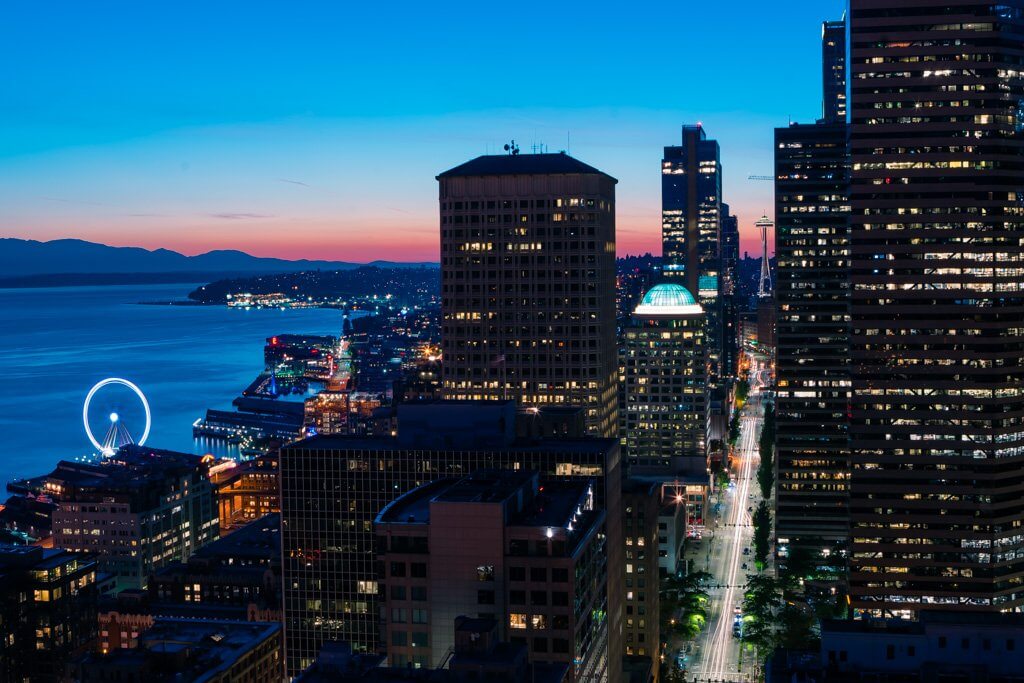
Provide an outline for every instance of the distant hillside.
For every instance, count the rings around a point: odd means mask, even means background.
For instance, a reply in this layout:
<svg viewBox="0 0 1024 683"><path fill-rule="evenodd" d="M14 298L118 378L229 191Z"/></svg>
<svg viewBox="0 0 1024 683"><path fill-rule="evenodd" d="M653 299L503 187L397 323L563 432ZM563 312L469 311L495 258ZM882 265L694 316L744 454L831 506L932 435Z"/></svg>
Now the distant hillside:
<svg viewBox="0 0 1024 683"><path fill-rule="evenodd" d="M45 242L12 238L0 238L0 286L44 286L51 283L64 285L84 283L103 284L124 279L127 275L134 281L143 281L150 278L166 281L169 276L203 279L214 273L221 275L264 274L318 270L340 270L356 268L364 264L334 261L289 260L257 257L235 250L217 250L195 256L188 256L165 249L149 250L136 247L115 247L74 239L64 239ZM371 264L383 267L417 267L437 265L430 263L400 263L376 261Z"/></svg>

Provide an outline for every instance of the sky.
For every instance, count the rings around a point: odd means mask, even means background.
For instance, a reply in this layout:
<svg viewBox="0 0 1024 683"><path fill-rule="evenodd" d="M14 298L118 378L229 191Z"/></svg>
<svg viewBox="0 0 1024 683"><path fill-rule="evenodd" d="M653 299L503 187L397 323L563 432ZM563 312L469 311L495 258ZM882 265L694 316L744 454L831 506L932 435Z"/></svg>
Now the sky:
<svg viewBox="0 0 1024 683"><path fill-rule="evenodd" d="M660 161L664 145L679 144L681 124L698 122L721 144L725 200L741 219L742 251L760 251L753 222L773 209L772 183L748 179L748 175L772 175L772 129L792 121L811 122L820 115L820 23L841 17L846 0L791 0L783 4L761 0L645 2L340 2L182 1L171 3L13 0L3 6L0 22L0 236L44 240L73 237L115 245L170 248L190 255L224 247L281 258L429 260L438 259L437 174L480 154L496 153L513 138L525 154L538 145L570 154L616 177L618 253L660 253Z"/></svg>

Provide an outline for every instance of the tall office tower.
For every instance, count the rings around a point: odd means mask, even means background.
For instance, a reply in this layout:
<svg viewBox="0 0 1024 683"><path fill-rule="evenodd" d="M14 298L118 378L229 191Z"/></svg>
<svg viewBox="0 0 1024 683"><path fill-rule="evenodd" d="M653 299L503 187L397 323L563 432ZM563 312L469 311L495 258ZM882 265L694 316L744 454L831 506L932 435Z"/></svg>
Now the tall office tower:
<svg viewBox="0 0 1024 683"><path fill-rule="evenodd" d="M849 462L848 425L849 392L850 258L847 187L848 183L847 130L845 123L789 125L775 130L776 252L775 315L777 400L775 521L778 543L826 548L846 539L848 523L847 505Z"/></svg>
<svg viewBox="0 0 1024 683"><path fill-rule="evenodd" d="M670 475L703 474L707 471L707 442L708 422L706 388L707 382L704 340L705 314L693 296L680 284L664 283L655 286L646 294L635 311L630 326L624 329L625 429L625 451L631 472Z"/></svg>
<svg viewBox="0 0 1024 683"><path fill-rule="evenodd" d="M462 476L487 468L539 471L541 477L595 480L595 504L608 512L604 526L608 555L608 604L609 662L622 659L622 565L620 452L617 440L600 438L517 438L517 432L529 431L517 423L515 402L422 402L398 406L398 437L317 436L282 448L280 461L285 641L287 674L293 676L313 662L325 641L348 641L356 650L373 651L384 649L380 640L378 575L374 560L375 544L372 522L384 507L413 488L444 477ZM611 667L609 678L613 683L619 679L617 667ZM519 419L533 421L532 411Z"/></svg>
<svg viewBox="0 0 1024 683"><path fill-rule="evenodd" d="M667 281L680 284L697 297L706 314L706 345L709 368L709 387L718 387L722 377L727 374L723 370L721 294L721 221L722 171L718 142L708 139L702 125L682 127L682 146L665 147L662 165L663 244L664 274Z"/></svg>
<svg viewBox="0 0 1024 683"><path fill-rule="evenodd" d="M542 485L536 471L482 470L463 478L442 479L416 488L384 508L374 521L381 575L382 630L390 666L439 669L445 665L456 643L456 624L462 617L496 619L498 638L527 646L530 662L563 664L568 667L568 683L602 683L608 680L608 668L623 666L608 659L607 550L603 529L606 512L594 505L593 481L546 481Z"/></svg>
<svg viewBox="0 0 1024 683"><path fill-rule="evenodd" d="M615 320L615 178L562 153L480 157L440 174L443 388L445 398L458 400L513 399L526 406L577 405L586 407L588 429L594 435L612 437L618 432L617 355Z"/></svg>
<svg viewBox="0 0 1024 683"><path fill-rule="evenodd" d="M1021 207L1024 174L1024 81L1021 70L1024 0L912 0L853 0L851 4L851 201L852 299L851 538L850 582L852 606L861 615L890 614L907 618L923 608L993 611L1024 608L1024 499L1017 490L1024 476L1024 287L1024 212Z"/></svg>
<svg viewBox="0 0 1024 683"><path fill-rule="evenodd" d="M846 19L838 21L825 21L822 26L822 71L823 93L823 123L842 123L846 121L847 111L847 62Z"/></svg>
<svg viewBox="0 0 1024 683"><path fill-rule="evenodd" d="M737 290L740 249L738 217L731 215L728 204L722 204L721 246L722 276L721 297L723 342L722 347L722 375L727 381L738 376L739 350L739 311Z"/></svg>

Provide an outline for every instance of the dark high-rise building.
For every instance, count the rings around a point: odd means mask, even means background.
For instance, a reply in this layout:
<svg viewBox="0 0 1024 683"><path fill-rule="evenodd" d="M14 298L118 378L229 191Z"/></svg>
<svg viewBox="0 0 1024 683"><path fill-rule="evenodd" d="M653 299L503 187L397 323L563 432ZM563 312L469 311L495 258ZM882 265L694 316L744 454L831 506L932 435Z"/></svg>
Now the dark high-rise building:
<svg viewBox="0 0 1024 683"><path fill-rule="evenodd" d="M618 431L617 358L615 328L615 178L564 154L482 156L439 175L441 235L443 395L454 400L516 400L524 406L575 405L586 407L588 430L596 436L613 437Z"/></svg>
<svg viewBox="0 0 1024 683"><path fill-rule="evenodd" d="M722 284L721 225L722 170L718 142L708 139L702 125L682 127L682 145L665 147L662 163L662 203L663 273L667 281L681 284L697 297L707 316L706 342L710 387L717 387L722 377L729 374L723 370L723 340L721 304Z"/></svg>
<svg viewBox="0 0 1024 683"><path fill-rule="evenodd" d="M721 326L723 338L722 349L722 376L727 379L738 377L739 351L739 301L737 286L739 277L738 268L740 253L739 224L738 217L731 214L728 204L722 204L721 245L722 278L721 297L722 322Z"/></svg>
<svg viewBox="0 0 1024 683"><path fill-rule="evenodd" d="M776 348L777 432L775 521L778 543L826 547L845 540L848 528L847 500L849 463L848 418L850 384L849 367L850 286L849 270L847 126L843 123L821 123L789 126L775 130L776 232L775 344Z"/></svg>
<svg viewBox="0 0 1024 683"><path fill-rule="evenodd" d="M852 408L851 413L851 600L856 614L910 616L922 609L1005 611L1024 608L1024 500L1019 490L1024 474L1024 215L1021 203L1024 184L1024 73L1024 0L901 0L853 0L850 7L851 93Z"/></svg>
<svg viewBox="0 0 1024 683"><path fill-rule="evenodd" d="M501 402L421 402L399 405L397 437L369 438L342 436L317 436L281 449L282 530L286 665L289 676L312 664L324 641L345 640L361 651L381 651L378 576L375 560L374 519L385 506L417 486L446 477L459 477L487 468L538 471L542 478L594 479L596 504L608 513L602 532L608 538L608 607L609 662L621 659L621 492L619 444L615 439L585 438L544 439L517 437L518 427L514 401ZM617 667L610 667L610 681L618 680ZM521 414L519 420L535 419L530 412Z"/></svg>
<svg viewBox="0 0 1024 683"><path fill-rule="evenodd" d="M846 23L845 19L838 21L825 21L822 26L822 71L823 93L823 123L842 123L846 121L847 111L847 62Z"/></svg>

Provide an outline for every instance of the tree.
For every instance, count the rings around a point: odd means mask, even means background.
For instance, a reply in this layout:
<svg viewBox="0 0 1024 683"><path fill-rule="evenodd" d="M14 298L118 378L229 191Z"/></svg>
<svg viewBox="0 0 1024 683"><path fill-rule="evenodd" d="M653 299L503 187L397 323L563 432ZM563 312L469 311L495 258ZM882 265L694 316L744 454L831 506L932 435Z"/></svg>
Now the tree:
<svg viewBox="0 0 1024 683"><path fill-rule="evenodd" d="M749 380L745 378L741 378L736 382L735 395L736 402L740 404L745 403L749 395L750 385Z"/></svg>
<svg viewBox="0 0 1024 683"><path fill-rule="evenodd" d="M734 412L731 419L728 432L728 437L727 439L730 446L735 447L740 435L740 420L738 412Z"/></svg>
<svg viewBox="0 0 1024 683"><path fill-rule="evenodd" d="M776 431L774 404L768 403L765 407L764 421L759 440L760 463L757 472L757 478L762 498L770 499L774 493L775 473L774 459Z"/></svg>
<svg viewBox="0 0 1024 683"><path fill-rule="evenodd" d="M763 568L767 561L769 553L772 531L772 519L769 506L763 499L755 511L753 517L754 535L753 533L754 547L754 558L759 568Z"/></svg>
<svg viewBox="0 0 1024 683"><path fill-rule="evenodd" d="M776 613L784 605L781 589L777 581L768 575L756 574L749 577L744 596L743 607L743 640L757 647L758 651L766 655L774 649L776 639L774 626Z"/></svg>

